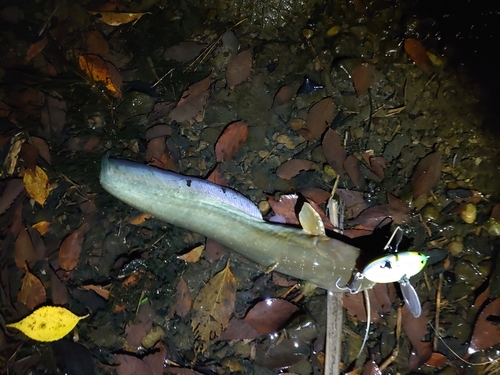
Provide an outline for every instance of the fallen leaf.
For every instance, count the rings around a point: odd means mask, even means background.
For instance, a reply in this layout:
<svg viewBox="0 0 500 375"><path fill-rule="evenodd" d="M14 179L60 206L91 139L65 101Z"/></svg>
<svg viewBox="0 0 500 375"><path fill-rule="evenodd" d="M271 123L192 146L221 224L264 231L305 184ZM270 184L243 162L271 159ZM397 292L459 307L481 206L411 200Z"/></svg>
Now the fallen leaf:
<svg viewBox="0 0 500 375"><path fill-rule="evenodd" d="M146 161L150 163L153 159L160 160L161 160L166 151L166 144L165 142L166 138L165 136L161 136L149 140L146 151Z"/></svg>
<svg viewBox="0 0 500 375"><path fill-rule="evenodd" d="M446 356L442 354L437 352L433 352L431 357L426 363L426 365L433 367L439 368L443 367L447 364L448 360Z"/></svg>
<svg viewBox="0 0 500 375"><path fill-rule="evenodd" d="M227 327L224 331L215 341L226 340L252 340L262 335L254 329L251 325L242 319L232 318L229 323Z"/></svg>
<svg viewBox="0 0 500 375"><path fill-rule="evenodd" d="M41 112L41 121L44 126L44 133L48 135L56 133L56 134L60 134L63 130L64 126L67 125L66 118L66 114L67 108L66 103L64 99L60 94L55 91L51 91L45 96L44 105Z"/></svg>
<svg viewBox="0 0 500 375"><path fill-rule="evenodd" d="M153 309L150 303L146 302L141 304L138 311L136 319L127 323L125 327L125 337L127 344L134 348L137 348L141 346L141 343L144 338L151 330L153 326L153 321L155 314Z"/></svg>
<svg viewBox="0 0 500 375"><path fill-rule="evenodd" d="M234 58L228 63L226 70L226 83L228 87L233 88L237 85L247 80L250 75L252 67L252 49L247 49L242 51Z"/></svg>
<svg viewBox="0 0 500 375"><path fill-rule="evenodd" d="M207 180L221 186L228 186L228 182L222 170L222 165L221 163L217 163L215 168L212 171L208 177Z"/></svg>
<svg viewBox="0 0 500 375"><path fill-rule="evenodd" d="M115 354L114 359L118 366L116 366L116 371L118 375L131 375L148 374L152 374L152 371L148 364L139 358L135 356L123 354Z"/></svg>
<svg viewBox="0 0 500 375"><path fill-rule="evenodd" d="M73 270L77 265L79 261L80 257L81 250L84 238L85 224L84 224L75 231L67 237L65 238L60 247L59 252L59 264L61 268L67 271Z"/></svg>
<svg viewBox="0 0 500 375"><path fill-rule="evenodd" d="M396 299L397 294L393 284L384 284L380 283L375 285L373 289L369 290L369 294L371 313L371 322L379 322L383 320L383 316L390 312L392 308L392 305ZM366 308L363 293L359 293L353 294L349 293L345 293L343 297L343 307L347 309L348 313L360 321L366 322L367 320Z"/></svg>
<svg viewBox="0 0 500 375"><path fill-rule="evenodd" d="M147 219L151 218L151 215L146 213L140 213L130 217L127 217L125 221L133 225L140 225L146 221Z"/></svg>
<svg viewBox="0 0 500 375"><path fill-rule="evenodd" d="M22 180L18 179L13 179L8 181L2 194L0 197L0 215L4 213L14 202L19 195L24 191L24 185Z"/></svg>
<svg viewBox="0 0 500 375"><path fill-rule="evenodd" d="M373 83L375 74L375 65L364 62L356 66L353 71L352 75L353 79L353 84L356 92L356 96L359 97L365 94Z"/></svg>
<svg viewBox="0 0 500 375"><path fill-rule="evenodd" d="M331 194L331 193L322 189L313 187L311 188L298 189L298 193L299 193L305 197L308 201L312 201L317 204L319 205L325 202L330 198Z"/></svg>
<svg viewBox="0 0 500 375"><path fill-rule="evenodd" d="M248 135L248 128L246 124L242 121L241 121L231 123L226 127L221 135L217 141L215 148L216 159L218 163L219 162L225 161L225 162L229 161L232 157L239 149L246 140Z"/></svg>
<svg viewBox="0 0 500 375"><path fill-rule="evenodd" d="M380 156L374 156L370 158L370 167L374 172L377 176L384 180L385 177L385 169L390 166L390 164L384 157Z"/></svg>
<svg viewBox="0 0 500 375"><path fill-rule="evenodd" d="M150 12L138 13L117 12L95 11L86 11L90 14L96 16L103 22L111 26L117 26L139 20L143 15L147 14L151 14Z"/></svg>
<svg viewBox="0 0 500 375"><path fill-rule="evenodd" d="M269 334L277 332L285 327L292 314L299 310L297 306L283 299L275 298L270 298L257 303L245 316L244 321L261 334Z"/></svg>
<svg viewBox="0 0 500 375"><path fill-rule="evenodd" d="M438 181L441 175L441 169L442 165L441 160L441 152L437 151L430 154L421 159L416 166L412 178L413 199L417 199L421 195L429 193Z"/></svg>
<svg viewBox="0 0 500 375"><path fill-rule="evenodd" d="M177 256L178 259L183 260L188 263L195 263L199 261L205 247L204 245L199 245L185 254L181 255L182 256Z"/></svg>
<svg viewBox="0 0 500 375"><path fill-rule="evenodd" d="M289 102L294 96L295 95L295 91L292 86L282 86L275 95L272 106L273 109L278 107L284 104Z"/></svg>
<svg viewBox="0 0 500 375"><path fill-rule="evenodd" d="M49 342L59 340L69 333L70 333L79 321L89 316L89 314L81 317L77 316L70 311L62 307L50 306L45 306L38 309L20 321L16 323L7 324L6 327L18 329L31 339L43 342Z"/></svg>
<svg viewBox="0 0 500 375"><path fill-rule="evenodd" d="M302 171L311 169L314 164L315 163L309 160L299 159L291 159L282 164L277 168L276 172L279 177L285 179L290 179L296 176Z"/></svg>
<svg viewBox="0 0 500 375"><path fill-rule="evenodd" d="M197 116L204 111L205 102L208 95L208 90L212 81L212 79L210 75L200 81L189 86L187 90L183 93L176 106L170 112L168 117L172 121L182 122L192 120Z"/></svg>
<svg viewBox="0 0 500 375"><path fill-rule="evenodd" d="M38 260L36 255L35 250L30 237L27 230L23 227L19 232L18 236L15 243L15 247L14 256L15 262L18 268L23 269L27 268L25 266L32 267L34 262Z"/></svg>
<svg viewBox="0 0 500 375"><path fill-rule="evenodd" d="M24 185L26 190L30 196L32 198L39 204L43 207L48 196L50 192L49 181L48 177L44 170L37 166L34 171L29 169L26 170L23 179Z"/></svg>
<svg viewBox="0 0 500 375"><path fill-rule="evenodd" d="M200 43L191 41L182 42L177 45L167 48L164 53L163 56L165 60L174 60L179 62L184 63L188 62L196 58L207 46L207 44Z"/></svg>
<svg viewBox="0 0 500 375"><path fill-rule="evenodd" d="M306 127L310 132L313 139L317 139L322 135L329 124L333 121L335 114L335 107L332 97L327 97L318 102L311 107L307 116L306 123Z"/></svg>
<svg viewBox="0 0 500 375"><path fill-rule="evenodd" d="M340 175L344 175L344 164L346 157L346 153L341 136L338 132L332 129L328 129L325 134L323 138L322 145L324 155L326 160L331 167Z"/></svg>
<svg viewBox="0 0 500 375"><path fill-rule="evenodd" d="M36 307L46 302L46 292L45 288L40 280L34 275L28 271L25 266L26 273L22 280L21 289L17 297L17 301L22 303L31 311Z"/></svg>
<svg viewBox="0 0 500 375"><path fill-rule="evenodd" d="M86 44L86 52L93 54L98 54L96 55L104 56L109 53L110 49L110 44L99 30L91 30L85 33L84 37Z"/></svg>
<svg viewBox="0 0 500 375"><path fill-rule="evenodd" d="M103 58L98 55L92 54L82 54L78 56L79 67L91 81L102 83L111 94L117 98L121 98L121 86L122 84L120 75L112 74L111 69L117 70L111 63L106 62Z"/></svg>
<svg viewBox="0 0 500 375"><path fill-rule="evenodd" d="M425 71L429 71L432 66L427 53L424 46L417 39L409 38L404 40L404 50L415 64L418 67Z"/></svg>
<svg viewBox="0 0 500 375"><path fill-rule="evenodd" d="M175 303L171 309L173 318L174 313L182 318L188 314L191 309L192 303L192 297L187 284L181 275L177 284L176 288Z"/></svg>
<svg viewBox="0 0 500 375"><path fill-rule="evenodd" d="M427 332L428 317L423 312L419 318L415 318L406 305L402 306L402 329L405 333L412 346L414 353L410 355L409 366L411 370L416 370L430 359L432 355L432 349L430 343L422 341ZM425 305L422 310L426 310Z"/></svg>
<svg viewBox="0 0 500 375"><path fill-rule="evenodd" d="M48 43L48 41L46 35L44 35L44 37L40 40L34 43L28 48L24 62L25 64L35 57L45 48Z"/></svg>
<svg viewBox="0 0 500 375"><path fill-rule="evenodd" d="M343 165L344 169L349 177L356 187L361 188L359 189L364 189L365 182L360 170L360 163L357 157L353 155L350 155L346 157Z"/></svg>
<svg viewBox="0 0 500 375"><path fill-rule="evenodd" d="M368 203L365 201L362 193L357 191L345 189L337 188L336 193L341 199L344 203L346 208L346 218L351 219L358 216L361 212L368 208Z"/></svg>
<svg viewBox="0 0 500 375"><path fill-rule="evenodd" d="M194 310L191 325L195 338L195 348L196 352L201 353L205 352L208 346L208 342L216 338L227 327L230 317L234 310L236 294L236 280L230 270L228 262L225 268L217 274L205 285L196 298L193 305Z"/></svg>
<svg viewBox="0 0 500 375"><path fill-rule="evenodd" d="M44 139L38 137L32 136L31 136L29 140L30 143L37 148L41 157L50 165L51 163L50 149L47 143Z"/></svg>
<svg viewBox="0 0 500 375"><path fill-rule="evenodd" d="M492 218L498 222L500 221L500 203L497 203L493 208L490 217ZM1 209L0 211L1 213Z"/></svg>
<svg viewBox="0 0 500 375"><path fill-rule="evenodd" d="M223 255L228 253L230 250L229 248L223 245L216 241L209 238L207 238L205 244L205 258L211 263L213 263L219 260Z"/></svg>
<svg viewBox="0 0 500 375"><path fill-rule="evenodd" d="M164 375L164 364L169 362L167 358L168 351L167 347L164 343L160 342L153 348L157 351L147 355L142 360L150 367L151 371L150 375Z"/></svg>
<svg viewBox="0 0 500 375"><path fill-rule="evenodd" d="M45 235L50 228L51 224L51 222L45 221L40 221L40 222L33 224L32 227L39 232L40 235Z"/></svg>
<svg viewBox="0 0 500 375"><path fill-rule="evenodd" d="M470 355L478 351L489 348L500 342L500 325L490 321L487 318L491 316L500 316L500 297L497 297L484 308L479 315L475 323L474 329L468 350L468 354Z"/></svg>
<svg viewBox="0 0 500 375"><path fill-rule="evenodd" d="M109 288L98 285L94 285L90 284L91 285L84 285L79 288L87 291L91 290L106 300L108 300L110 296L110 292Z"/></svg>
<svg viewBox="0 0 500 375"><path fill-rule="evenodd" d="M34 170L35 170L38 157L39 153L38 149L34 146L28 143L24 143L21 148L20 155L27 169Z"/></svg>
<svg viewBox="0 0 500 375"><path fill-rule="evenodd" d="M382 372L374 360L370 360L364 365L362 375L382 375Z"/></svg>
<svg viewBox="0 0 500 375"><path fill-rule="evenodd" d="M163 124L158 124L147 129L146 134L146 139L149 140L159 137L170 136L172 135L172 129L169 125Z"/></svg>

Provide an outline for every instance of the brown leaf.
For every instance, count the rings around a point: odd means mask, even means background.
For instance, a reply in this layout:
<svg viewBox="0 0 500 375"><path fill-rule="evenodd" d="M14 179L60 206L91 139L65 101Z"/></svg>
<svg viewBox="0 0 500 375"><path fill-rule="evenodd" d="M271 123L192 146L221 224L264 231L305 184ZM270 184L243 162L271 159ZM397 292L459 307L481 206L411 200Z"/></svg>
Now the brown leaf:
<svg viewBox="0 0 500 375"><path fill-rule="evenodd" d="M49 134L49 136L51 132L58 134L62 132L64 127L66 124L66 115L67 107L64 99L58 92L52 91L45 97L45 101L44 106L41 113L41 121L44 126L44 130L45 134Z"/></svg>
<svg viewBox="0 0 500 375"><path fill-rule="evenodd" d="M442 165L441 160L441 152L437 151L430 154L421 159L416 166L412 178L413 198L416 199L421 195L429 193L438 181L441 175L441 169Z"/></svg>
<svg viewBox="0 0 500 375"><path fill-rule="evenodd" d="M328 97L323 99L317 103L313 105L309 111L306 122L306 126L309 131L314 139L318 138L322 135L329 124L333 121L335 113L335 107L332 97Z"/></svg>
<svg viewBox="0 0 500 375"><path fill-rule="evenodd" d="M383 320L383 316L390 312L392 307L392 304L395 300L397 295L393 284L380 284L375 285L373 289L369 290L369 295L371 310L371 322L379 322ZM343 305L347 310L350 315L361 321L366 322L367 318L365 303L364 298L362 293L351 294L349 293L345 293L343 299Z"/></svg>
<svg viewBox="0 0 500 375"><path fill-rule="evenodd" d="M151 371L150 375L164 375L164 364L166 363L168 351L167 347L164 343L160 342L153 348L157 351L145 356L142 360L150 367Z"/></svg>
<svg viewBox="0 0 500 375"><path fill-rule="evenodd" d="M131 346L135 348L139 347L144 337L151 331L152 327L153 319L155 314L150 303L144 303L140 306L136 321L135 323L130 322L126 325L125 330L125 335L127 343Z"/></svg>
<svg viewBox="0 0 500 375"><path fill-rule="evenodd" d="M147 129L146 134L146 140L150 140L154 138L166 136L170 136L172 133L172 129L169 125L163 124L158 124Z"/></svg>
<svg viewBox="0 0 500 375"><path fill-rule="evenodd" d="M84 238L85 224L84 224L66 238L62 243L59 250L59 263L61 268L67 271L73 270L77 265L79 261L80 257L81 250Z"/></svg>
<svg viewBox="0 0 500 375"><path fill-rule="evenodd" d="M254 329L251 325L242 319L232 318L229 323L227 327L224 331L215 341L226 340L252 340L262 335Z"/></svg>
<svg viewBox="0 0 500 375"><path fill-rule="evenodd" d="M279 177L285 179L290 179L296 176L302 171L311 169L314 164L315 163L309 160L299 159L291 159L282 164L278 167L276 172Z"/></svg>
<svg viewBox="0 0 500 375"><path fill-rule="evenodd" d="M277 298L270 298L256 304L247 314L244 319L244 321L250 324L255 330L261 334L269 334L274 333L285 327L292 314L298 311L298 307L295 305L285 300Z"/></svg>
<svg viewBox="0 0 500 375"><path fill-rule="evenodd" d="M151 368L141 359L131 355L121 354L115 354L114 359L118 366L116 366L116 371L118 375L129 375L150 374L152 373Z"/></svg>
<svg viewBox="0 0 500 375"><path fill-rule="evenodd" d="M199 353L205 352L209 341L217 337L227 327L230 317L234 310L236 294L236 280L230 270L228 262L225 268L217 274L205 285L196 298L193 305L194 312L191 322L192 330L195 336L195 350Z"/></svg>
<svg viewBox="0 0 500 375"><path fill-rule="evenodd" d="M226 82L228 87L232 88L241 83L247 80L250 75L252 67L252 58L253 58L251 49L246 49L238 54L236 57L231 60L227 66L226 71Z"/></svg>
<svg viewBox="0 0 500 375"><path fill-rule="evenodd" d="M371 86L373 84L375 72L375 65L364 62L358 65L354 68L352 76L353 76L353 84L356 92L356 96L359 97L365 94Z"/></svg>
<svg viewBox="0 0 500 375"><path fill-rule="evenodd" d="M105 55L109 53L110 47L109 42L106 40L101 32L97 30L90 30L84 36L86 44L86 50L88 53L100 55Z"/></svg>
<svg viewBox="0 0 500 375"><path fill-rule="evenodd" d="M68 304L68 289L64 280L65 275L65 271L62 270L54 271L51 266L49 273L50 273L51 289L51 293L52 303L55 305L60 305L62 306Z"/></svg>
<svg viewBox="0 0 500 375"><path fill-rule="evenodd" d="M370 360L364 365L362 375L382 375L382 372L374 360Z"/></svg>
<svg viewBox="0 0 500 375"><path fill-rule="evenodd" d="M22 280L22 286L17 298L18 302L24 303L31 312L34 308L42 304L46 301L46 292L44 287L41 281L34 275L27 270L26 273Z"/></svg>
<svg viewBox="0 0 500 375"><path fill-rule="evenodd" d="M8 181L2 194L0 197L0 215L4 213L12 204L16 199L24 190L24 185L22 179L13 179Z"/></svg>
<svg viewBox="0 0 500 375"><path fill-rule="evenodd" d="M409 38L404 41L404 50L415 64L420 68L425 71L429 71L432 66L424 46L417 39Z"/></svg>
<svg viewBox="0 0 500 375"><path fill-rule="evenodd" d="M205 102L208 95L208 90L212 81L212 79L210 75L200 81L189 86L187 90L183 93L176 106L169 114L169 119L172 121L182 122L192 120L197 116L204 111Z"/></svg>
<svg viewBox="0 0 500 375"><path fill-rule="evenodd" d="M41 52L45 47L48 43L48 41L46 35L44 35L44 37L40 40L32 44L28 49L25 59L25 64L27 63Z"/></svg>
<svg viewBox="0 0 500 375"><path fill-rule="evenodd" d="M229 124L224 130L222 134L217 141L215 148L216 159L218 163L223 161L228 162L233 156L239 149L246 140L248 135L248 128L244 121L238 121Z"/></svg>
<svg viewBox="0 0 500 375"><path fill-rule="evenodd" d="M295 91L293 87L291 86L282 86L275 95L272 106L273 109L278 107L284 104L289 102L293 97L295 95Z"/></svg>
<svg viewBox="0 0 500 375"><path fill-rule="evenodd" d="M133 225L140 225L146 221L147 219L151 218L151 215L146 213L140 213L132 216L128 216L125 221Z"/></svg>
<svg viewBox="0 0 500 375"><path fill-rule="evenodd" d="M161 136L149 140L146 151L146 161L149 162L154 159L161 160L162 157L165 153L166 149L165 136Z"/></svg>
<svg viewBox="0 0 500 375"><path fill-rule="evenodd" d="M20 155L24 162L27 169L34 170L35 170L38 157L39 153L37 148L34 146L28 143L24 143L21 148L21 150Z"/></svg>
<svg viewBox="0 0 500 375"><path fill-rule="evenodd" d="M15 262L18 268L23 269L27 266L32 267L35 261L38 260L36 255L35 250L30 237L26 229L23 227L20 231L16 240L15 245L15 250L14 254Z"/></svg>
<svg viewBox="0 0 500 375"><path fill-rule="evenodd" d="M37 148L41 157L50 165L51 163L50 149L47 143L44 139L38 137L32 136L31 135L30 140L29 140L31 144Z"/></svg>
<svg viewBox="0 0 500 375"><path fill-rule="evenodd" d="M486 319L491 316L500 316L500 297L497 297L482 310L476 321L470 344L468 351L469 355L475 352L486 349L495 345L500 342L500 325L496 324Z"/></svg>
<svg viewBox="0 0 500 375"><path fill-rule="evenodd" d="M191 41L181 42L180 44L170 47L166 49L163 56L165 60L174 60L183 63L188 62L196 58L207 46L207 44L200 43Z"/></svg>
<svg viewBox="0 0 500 375"><path fill-rule="evenodd" d="M500 203L497 203L493 208L490 217L492 218L498 222L500 221ZM0 211L1 213L1 209Z"/></svg>
<svg viewBox="0 0 500 375"><path fill-rule="evenodd" d="M359 188L364 189L365 182L360 170L360 163L357 157L353 155L346 156L346 158L343 165L344 169L353 183Z"/></svg>
<svg viewBox="0 0 500 375"><path fill-rule="evenodd" d="M213 263L219 260L223 255L227 254L230 250L229 248L223 245L216 241L209 238L206 239L205 248L205 258L211 263Z"/></svg>
<svg viewBox="0 0 500 375"><path fill-rule="evenodd" d="M174 305L171 309L172 313L172 318L174 313L182 318L188 314L191 309L192 303L192 297L187 284L181 275L178 283L176 287L176 301Z"/></svg>
<svg viewBox="0 0 500 375"><path fill-rule="evenodd" d="M336 192L345 204L346 210L346 218L351 219L358 216L361 212L368 208L368 204L365 201L362 193L354 190L343 189L337 188Z"/></svg>
<svg viewBox="0 0 500 375"><path fill-rule="evenodd" d="M84 285L80 288L87 291L91 290L106 300L108 300L110 296L110 293L109 288L104 287L99 285L95 285L89 284L91 285Z"/></svg>
<svg viewBox="0 0 500 375"><path fill-rule="evenodd" d="M447 364L448 360L446 356L442 354L437 352L433 352L431 357L426 363L426 365L439 368L443 367Z"/></svg>
<svg viewBox="0 0 500 375"><path fill-rule="evenodd" d="M382 179L386 178L385 177L385 168L389 167L391 165L390 164L384 157L380 156L375 156L370 158L370 168L374 171L376 175Z"/></svg>
<svg viewBox="0 0 500 375"><path fill-rule="evenodd" d="M402 306L402 328L411 344L415 354L410 356L409 363L410 370L415 370L429 360L432 355L432 349L429 342L423 342L422 340L427 332L427 317L424 312L418 319L414 317L406 305ZM426 310L425 305L422 310Z"/></svg>
<svg viewBox="0 0 500 375"><path fill-rule="evenodd" d="M346 152L344 148L342 139L339 133L332 129L328 129L325 134L322 143L323 152L326 160L331 167L340 175L344 175L344 162L346 158Z"/></svg>
<svg viewBox="0 0 500 375"><path fill-rule="evenodd" d="M305 197L308 201L312 201L317 204L321 204L325 202L330 198L331 194L331 193L322 189L313 187L309 188L299 189L298 192Z"/></svg>
<svg viewBox="0 0 500 375"><path fill-rule="evenodd" d="M228 182L222 170L222 164L218 162L216 166L213 170L208 177L207 180L221 186L228 186Z"/></svg>
<svg viewBox="0 0 500 375"><path fill-rule="evenodd" d="M99 20L111 26L117 26L139 20L143 15L147 14L151 14L150 12L140 13L115 12L98 11L88 11L88 13L92 15L97 16Z"/></svg>

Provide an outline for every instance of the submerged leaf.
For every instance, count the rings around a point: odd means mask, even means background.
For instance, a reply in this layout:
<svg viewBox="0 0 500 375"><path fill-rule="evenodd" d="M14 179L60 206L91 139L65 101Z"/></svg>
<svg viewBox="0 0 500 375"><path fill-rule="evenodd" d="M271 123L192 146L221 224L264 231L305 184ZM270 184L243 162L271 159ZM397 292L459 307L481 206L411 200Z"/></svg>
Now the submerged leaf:
<svg viewBox="0 0 500 375"><path fill-rule="evenodd" d="M424 47L421 42L416 39L409 38L404 41L404 50L417 66L423 70L426 71L430 70L432 66L427 53Z"/></svg>
<svg viewBox="0 0 500 375"><path fill-rule="evenodd" d="M120 75L115 74L116 67L106 61L98 55L92 54L82 54L78 56L79 67L92 81L101 83L110 91L113 96L120 98L121 96L121 86L122 84ZM113 69L113 72L110 70Z"/></svg>
<svg viewBox="0 0 500 375"><path fill-rule="evenodd" d="M231 88L247 80L250 75L252 67L252 58L253 58L251 49L246 49L238 54L236 57L231 60L227 66L226 73L226 78L227 86Z"/></svg>
<svg viewBox="0 0 500 375"><path fill-rule="evenodd" d="M25 275L22 280L22 284L21 289L17 297L18 302L22 303L31 311L36 307L46 302L46 292L44 287L41 281L34 275L28 271L27 271Z"/></svg>
<svg viewBox="0 0 500 375"><path fill-rule="evenodd" d="M307 129L310 132L313 139L319 138L324 132L328 125L333 121L335 113L335 107L332 97L327 97L312 106L308 114L306 124Z"/></svg>
<svg viewBox="0 0 500 375"><path fill-rule="evenodd" d="M298 307L290 302L283 299L275 298L269 298L256 304L247 314L244 319L244 321L252 326L255 330L261 334L269 334L277 332L285 326L292 314L298 311Z"/></svg>
<svg viewBox="0 0 500 375"><path fill-rule="evenodd" d="M48 342L59 340L69 333L76 325L79 321L89 316L89 314L81 317L74 314L70 311L62 307L50 306L46 306L38 309L20 321L16 323L7 324L6 327L18 329L30 338L37 341Z"/></svg>
<svg viewBox="0 0 500 375"><path fill-rule="evenodd" d="M85 224L84 224L66 238L62 243L59 252L59 264L61 268L67 271L71 271L76 267L78 263L80 258L80 254L83 242L84 236Z"/></svg>
<svg viewBox="0 0 500 375"><path fill-rule="evenodd" d="M140 13L115 12L97 11L88 11L89 14L96 16L103 22L111 26L117 26L139 20L143 15L147 14L151 14L150 12Z"/></svg>
<svg viewBox="0 0 500 375"><path fill-rule="evenodd" d="M345 149L343 145L343 141L339 133L332 129L328 129L323 139L322 144L323 152L326 160L331 167L340 175L344 175L344 162L346 158L346 153Z"/></svg>
<svg viewBox="0 0 500 375"><path fill-rule="evenodd" d="M491 316L500 316L500 296L488 304L482 311L476 321L470 344L468 351L468 354L472 354L478 351L486 349L500 342L500 325L496 324L487 318Z"/></svg>
<svg viewBox="0 0 500 375"><path fill-rule="evenodd" d="M375 74L375 67L373 64L365 63L361 63L355 67L353 73L353 83L356 93L357 97L364 95L366 93L373 83Z"/></svg>
<svg viewBox="0 0 500 375"><path fill-rule="evenodd" d="M285 179L290 179L294 177L304 170L309 170L314 164L312 161L303 159L291 159L282 164L278 167L276 172L279 177Z"/></svg>
<svg viewBox="0 0 500 375"><path fill-rule="evenodd" d="M217 274L205 285L196 298L193 305L195 311L192 318L191 325L196 341L195 348L198 353L202 353L206 351L208 342L218 337L223 330L227 327L230 317L234 310L236 294L236 280L230 270L228 262L225 268Z"/></svg>
<svg viewBox="0 0 500 375"><path fill-rule="evenodd" d="M437 151L426 156L418 162L412 177L413 198L415 199L422 195L430 192L441 176L441 152Z"/></svg>
<svg viewBox="0 0 500 375"><path fill-rule="evenodd" d="M295 95L295 91L292 86L282 86L278 91L275 96L273 101L272 108L276 108L284 104L289 102L293 97Z"/></svg>
<svg viewBox="0 0 500 375"><path fill-rule="evenodd" d="M248 135L248 128L246 124L242 121L238 121L230 124L225 128L222 134L219 138L216 144L215 150L217 162L226 161L230 160L232 157L239 149L246 140Z"/></svg>

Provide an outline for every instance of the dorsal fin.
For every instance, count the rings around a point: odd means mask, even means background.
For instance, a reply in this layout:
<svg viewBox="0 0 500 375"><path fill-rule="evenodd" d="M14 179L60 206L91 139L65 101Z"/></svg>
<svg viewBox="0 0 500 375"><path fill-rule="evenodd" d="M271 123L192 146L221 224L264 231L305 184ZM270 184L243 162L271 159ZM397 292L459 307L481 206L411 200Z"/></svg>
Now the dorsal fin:
<svg viewBox="0 0 500 375"><path fill-rule="evenodd" d="M317 236L321 235L325 235L325 230L323 222L320 216L309 203L305 202L304 203L299 213L298 218L301 225L304 231L310 234Z"/></svg>

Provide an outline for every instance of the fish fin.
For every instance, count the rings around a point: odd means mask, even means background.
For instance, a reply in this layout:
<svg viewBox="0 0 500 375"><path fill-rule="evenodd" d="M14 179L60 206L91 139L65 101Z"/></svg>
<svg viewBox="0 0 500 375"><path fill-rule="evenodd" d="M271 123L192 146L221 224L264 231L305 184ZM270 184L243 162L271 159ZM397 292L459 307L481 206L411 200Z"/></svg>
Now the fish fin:
<svg viewBox="0 0 500 375"><path fill-rule="evenodd" d="M323 222L320 216L309 203L305 202L304 203L299 213L298 218L303 230L309 234L317 236L325 235L325 230Z"/></svg>

